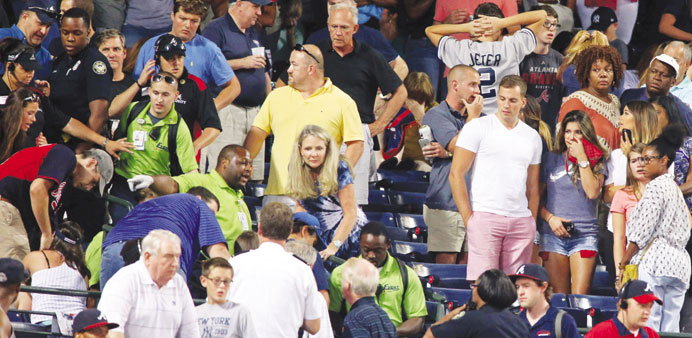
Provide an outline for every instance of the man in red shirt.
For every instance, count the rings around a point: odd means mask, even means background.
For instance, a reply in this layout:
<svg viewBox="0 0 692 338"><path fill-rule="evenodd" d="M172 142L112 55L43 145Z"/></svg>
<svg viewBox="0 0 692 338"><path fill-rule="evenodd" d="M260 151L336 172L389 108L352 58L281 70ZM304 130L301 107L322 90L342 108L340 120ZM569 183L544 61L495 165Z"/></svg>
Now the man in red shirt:
<svg viewBox="0 0 692 338"><path fill-rule="evenodd" d="M586 334L585 338L615 337L648 338L657 338L660 336L652 329L645 326L651 312L654 300L661 306L663 301L654 295L653 288L643 281L639 280L633 280L622 286L619 295L620 300L618 306L619 307L617 316L594 327Z"/></svg>

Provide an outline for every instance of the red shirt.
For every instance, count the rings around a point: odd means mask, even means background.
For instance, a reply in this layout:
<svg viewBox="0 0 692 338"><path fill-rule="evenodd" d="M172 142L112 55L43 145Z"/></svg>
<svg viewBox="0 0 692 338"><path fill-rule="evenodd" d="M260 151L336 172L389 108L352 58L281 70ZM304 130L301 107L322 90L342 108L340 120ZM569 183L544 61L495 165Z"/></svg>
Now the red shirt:
<svg viewBox="0 0 692 338"><path fill-rule="evenodd" d="M648 327L644 327L640 329L637 335L633 334L615 317L607 321L602 322L591 329L585 336L585 338L610 338L614 337L637 338L659 338L659 335L655 331Z"/></svg>

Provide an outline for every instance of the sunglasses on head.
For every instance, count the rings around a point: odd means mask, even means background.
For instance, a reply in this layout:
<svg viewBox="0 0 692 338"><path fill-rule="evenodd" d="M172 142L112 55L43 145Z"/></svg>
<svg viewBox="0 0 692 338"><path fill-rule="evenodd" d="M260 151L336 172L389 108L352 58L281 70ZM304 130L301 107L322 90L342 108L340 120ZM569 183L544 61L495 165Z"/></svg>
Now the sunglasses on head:
<svg viewBox="0 0 692 338"><path fill-rule="evenodd" d="M163 80L164 81L169 84L173 85L177 82L176 79L167 75L157 74L152 77L152 82L159 82Z"/></svg>
<svg viewBox="0 0 692 338"><path fill-rule="evenodd" d="M35 94L31 94L23 99L23 101L24 103L29 102L39 102L39 97Z"/></svg>
<svg viewBox="0 0 692 338"><path fill-rule="evenodd" d="M296 44L293 50L296 51L304 52L305 53L312 58L318 63L320 63L318 59L311 53L301 44Z"/></svg>

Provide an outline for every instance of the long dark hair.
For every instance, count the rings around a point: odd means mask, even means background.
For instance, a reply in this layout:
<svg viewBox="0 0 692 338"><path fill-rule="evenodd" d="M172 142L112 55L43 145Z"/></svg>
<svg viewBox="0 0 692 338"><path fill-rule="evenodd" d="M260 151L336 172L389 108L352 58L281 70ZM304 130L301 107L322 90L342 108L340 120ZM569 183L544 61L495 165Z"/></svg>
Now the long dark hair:
<svg viewBox="0 0 692 338"><path fill-rule="evenodd" d="M606 149L602 145L599 140L592 122L588 114L581 110L573 110L566 114L561 123L554 142L553 152L563 153L568 150L565 140L565 131L568 124L572 122L575 122L579 124L583 138L600 150L602 151L603 155L593 168L593 172L599 172L605 164L605 161L609 155ZM580 173L576 165L571 168L571 179L575 187L580 177Z"/></svg>
<svg viewBox="0 0 692 338"><path fill-rule="evenodd" d="M90 277L90 272L86 266L84 252L82 248L83 236L82 230L76 222L68 221L64 221L59 225L49 250L55 250L62 254L67 265L79 271L82 276L88 278ZM57 234L58 230L63 236Z"/></svg>
<svg viewBox="0 0 692 338"><path fill-rule="evenodd" d="M690 136L690 132L688 128L681 115L677 105L675 101L672 97L668 96L658 96L656 97L652 97L649 101L650 103L659 105L665 110L668 120L669 125L673 124L677 124L681 126L684 130L684 136Z"/></svg>
<svg viewBox="0 0 692 338"><path fill-rule="evenodd" d="M16 152L22 149L26 138L26 133L21 130L21 124L23 109L28 102L24 99L36 94L30 89L24 88L20 88L9 95L5 106L1 109L2 113L0 129L0 163L4 161Z"/></svg>

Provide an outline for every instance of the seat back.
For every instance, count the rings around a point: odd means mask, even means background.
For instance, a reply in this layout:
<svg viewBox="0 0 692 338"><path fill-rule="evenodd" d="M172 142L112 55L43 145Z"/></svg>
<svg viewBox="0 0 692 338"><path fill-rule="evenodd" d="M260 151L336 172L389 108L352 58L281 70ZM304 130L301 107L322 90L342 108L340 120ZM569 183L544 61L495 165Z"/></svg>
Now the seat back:
<svg viewBox="0 0 692 338"><path fill-rule="evenodd" d="M572 294L567 296L571 307L573 308L586 310L594 308L603 311L617 311L617 306L618 298L616 297L603 296L589 295L576 295Z"/></svg>

